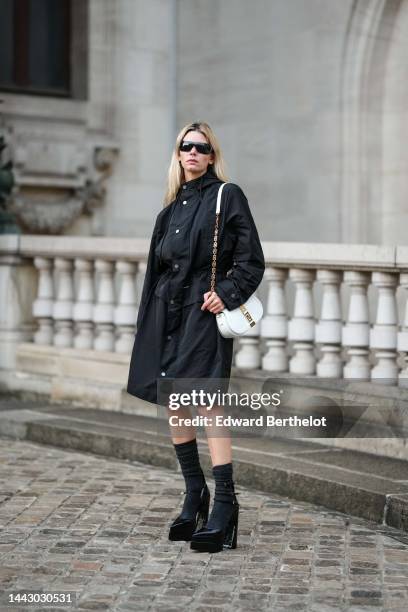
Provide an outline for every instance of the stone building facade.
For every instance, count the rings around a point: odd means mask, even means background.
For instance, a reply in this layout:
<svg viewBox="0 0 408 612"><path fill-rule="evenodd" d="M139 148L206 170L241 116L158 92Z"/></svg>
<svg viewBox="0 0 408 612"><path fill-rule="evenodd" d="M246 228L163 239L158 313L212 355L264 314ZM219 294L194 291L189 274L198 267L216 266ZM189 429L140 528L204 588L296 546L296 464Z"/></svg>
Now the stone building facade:
<svg viewBox="0 0 408 612"><path fill-rule="evenodd" d="M389 244L406 244L408 160L406 141L408 105L408 0L290 0L66 0L58 5L70 14L65 23L50 11L48 0L35 0L43 11L41 25L26 14L27 27L35 32L46 24L52 34L58 24L66 35L67 87L56 91L24 83L24 58L12 58L12 43L2 32L4 67L0 71L1 125L12 152L16 182L11 204L24 233L145 237L150 234L154 218L162 205L167 168L176 132L188 121L206 119L219 136L226 158L230 180L239 183L247 194L263 240ZM12 13L12 0L7 1L3 29L23 37ZM27 42L27 59L48 70L39 52L35 54ZM56 41L54 53L62 53Z"/></svg>

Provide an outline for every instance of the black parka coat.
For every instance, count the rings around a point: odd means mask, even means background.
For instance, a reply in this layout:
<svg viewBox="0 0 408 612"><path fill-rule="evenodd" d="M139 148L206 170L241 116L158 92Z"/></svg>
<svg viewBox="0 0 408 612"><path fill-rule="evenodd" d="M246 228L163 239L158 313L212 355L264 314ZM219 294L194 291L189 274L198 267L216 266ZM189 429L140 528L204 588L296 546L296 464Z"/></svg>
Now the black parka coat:
<svg viewBox="0 0 408 612"><path fill-rule="evenodd" d="M201 309L204 293L210 290L212 253L217 194L222 182L209 166L207 172L200 177L186 182L180 187L176 199L160 211L156 219L150 244L145 277L136 325L137 329L131 358L127 388L128 393L153 403L167 404L160 400L164 381L179 379L222 379L226 383L216 388L227 392L232 362L233 338L224 338L218 331L215 314ZM236 308L247 300L261 282L265 267L264 256L257 230L245 195L237 184L227 183L223 189L219 222L215 291L229 310Z"/></svg>

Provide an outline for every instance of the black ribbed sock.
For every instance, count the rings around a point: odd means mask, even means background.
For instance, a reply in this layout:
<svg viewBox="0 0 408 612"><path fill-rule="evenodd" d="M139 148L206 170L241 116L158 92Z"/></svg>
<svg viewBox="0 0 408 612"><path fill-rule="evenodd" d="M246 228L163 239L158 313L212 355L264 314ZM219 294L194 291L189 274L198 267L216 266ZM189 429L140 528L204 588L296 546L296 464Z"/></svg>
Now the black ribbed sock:
<svg viewBox="0 0 408 612"><path fill-rule="evenodd" d="M214 466L212 470L215 482L215 491L213 507L206 526L209 529L225 529L233 512L234 495L233 468L231 463Z"/></svg>
<svg viewBox="0 0 408 612"><path fill-rule="evenodd" d="M187 519L195 519L197 508L200 502L200 493L206 482L200 464L196 438L193 440L179 444L174 444L175 451L184 477L187 491L181 513L181 517Z"/></svg>

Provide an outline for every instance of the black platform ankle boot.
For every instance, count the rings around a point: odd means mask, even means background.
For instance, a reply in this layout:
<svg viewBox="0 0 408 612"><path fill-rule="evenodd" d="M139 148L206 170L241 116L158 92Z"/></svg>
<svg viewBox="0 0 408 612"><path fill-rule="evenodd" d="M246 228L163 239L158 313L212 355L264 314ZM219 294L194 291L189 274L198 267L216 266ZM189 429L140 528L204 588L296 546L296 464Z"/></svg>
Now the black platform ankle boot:
<svg viewBox="0 0 408 612"><path fill-rule="evenodd" d="M172 523L169 530L169 540L176 541L182 540L186 541L190 541L194 531L204 525L208 518L210 497L210 493L205 481L205 478L200 465L196 439L180 444L174 444L177 457L179 461L186 485L185 497L182 510L181 512Z"/></svg>
<svg viewBox="0 0 408 612"><path fill-rule="evenodd" d="M237 536L238 526L239 506L234 488L234 483L232 479L232 463L214 466L213 471L215 482L215 490L214 503L209 520L206 525L193 533L190 546L194 550L213 553L218 552L224 549L234 549L237 545Z"/></svg>

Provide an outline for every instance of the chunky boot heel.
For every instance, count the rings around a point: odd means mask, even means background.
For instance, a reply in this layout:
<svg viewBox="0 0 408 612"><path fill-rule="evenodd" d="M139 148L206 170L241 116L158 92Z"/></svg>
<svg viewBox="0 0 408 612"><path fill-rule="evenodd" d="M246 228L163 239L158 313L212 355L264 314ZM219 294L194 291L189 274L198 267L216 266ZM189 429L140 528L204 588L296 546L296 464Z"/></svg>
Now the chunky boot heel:
<svg viewBox="0 0 408 612"><path fill-rule="evenodd" d="M223 549L235 549L237 546L238 521L239 511L239 505L234 506L234 511L227 528L223 544Z"/></svg>
<svg viewBox="0 0 408 612"><path fill-rule="evenodd" d="M202 528L206 523L208 519L210 498L210 494L207 484L201 490L199 503L194 518L184 517L182 512L173 522L170 527L169 532L168 539L172 541L190 541L194 532L198 529Z"/></svg>
<svg viewBox="0 0 408 612"><path fill-rule="evenodd" d="M208 529L206 526L194 532L191 538L191 549L201 552L215 553L223 550L224 549L235 549L237 545L238 519L239 513L239 505L234 493L233 512L225 528L226 529Z"/></svg>
<svg viewBox="0 0 408 612"><path fill-rule="evenodd" d="M194 532L191 538L191 549L198 551L213 553L218 552L224 549L232 549L237 547L237 538L239 507L234 487L232 462L228 462L230 463L213 466L213 473L215 481L215 487L214 504L209 518L206 525Z"/></svg>

